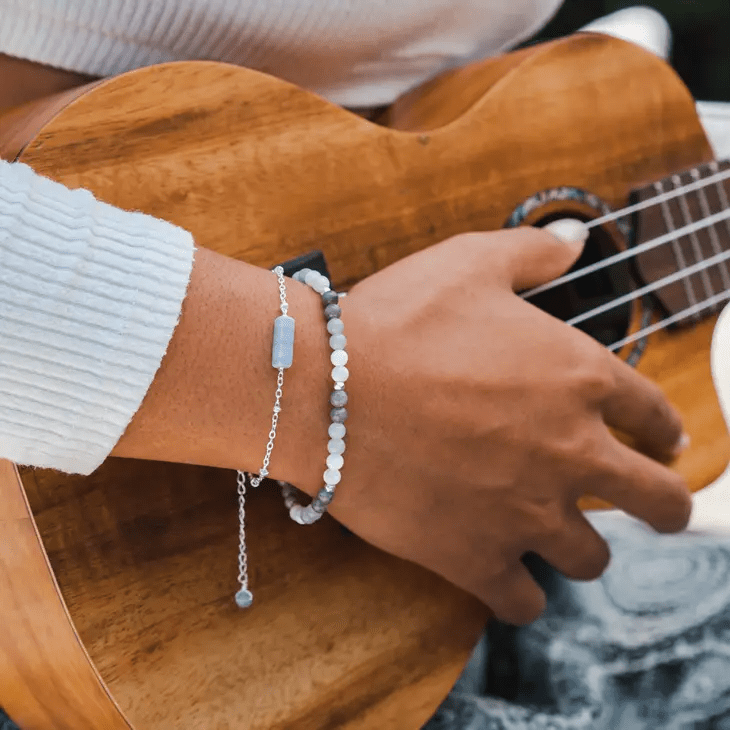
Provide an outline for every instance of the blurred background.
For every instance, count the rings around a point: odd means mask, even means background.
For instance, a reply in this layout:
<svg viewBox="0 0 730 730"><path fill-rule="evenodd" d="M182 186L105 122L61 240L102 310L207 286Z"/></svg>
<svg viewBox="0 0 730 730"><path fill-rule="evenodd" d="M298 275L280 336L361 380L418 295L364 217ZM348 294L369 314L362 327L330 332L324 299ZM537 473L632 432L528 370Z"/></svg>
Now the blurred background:
<svg viewBox="0 0 730 730"><path fill-rule="evenodd" d="M651 0L622 2L618 0L565 0L564 5L553 20L540 34L536 40L542 40L563 36L576 30L591 21L614 11L640 4L656 8L666 17L672 27L673 37L672 63L689 87L696 99L707 100L730 101L730 0Z"/></svg>

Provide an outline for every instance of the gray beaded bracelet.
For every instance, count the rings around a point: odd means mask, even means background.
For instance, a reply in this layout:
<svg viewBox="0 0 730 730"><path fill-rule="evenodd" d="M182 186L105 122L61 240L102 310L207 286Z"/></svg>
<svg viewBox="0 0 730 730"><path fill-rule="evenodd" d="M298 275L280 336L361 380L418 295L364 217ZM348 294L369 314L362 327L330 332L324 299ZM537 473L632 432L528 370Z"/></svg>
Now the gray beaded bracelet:
<svg viewBox="0 0 730 730"><path fill-rule="evenodd" d="M318 272L305 268L295 273L292 279L306 284L321 295L332 351L330 359L333 366L331 376L334 382L334 389L330 396L330 417L332 422L329 428L328 456L326 460L327 468L323 475L324 485L310 504L305 506L298 502L298 490L286 482L279 482L286 506L292 519L300 524L311 524L318 520L327 509L334 496L336 486L341 480L341 469L344 463L345 441L346 428L344 424L348 414L346 408L348 397L344 389L349 373L347 367L348 355L345 349L346 341L339 303L339 294L331 289L329 280Z"/></svg>

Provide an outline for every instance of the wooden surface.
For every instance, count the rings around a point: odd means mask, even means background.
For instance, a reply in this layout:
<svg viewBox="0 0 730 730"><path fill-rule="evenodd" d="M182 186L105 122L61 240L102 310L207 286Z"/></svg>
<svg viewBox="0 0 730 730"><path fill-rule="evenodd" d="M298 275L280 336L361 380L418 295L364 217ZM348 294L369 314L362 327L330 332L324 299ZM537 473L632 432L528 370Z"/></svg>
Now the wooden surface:
<svg viewBox="0 0 730 730"><path fill-rule="evenodd" d="M274 490L261 489L248 500L249 548L256 605L244 614L235 609L236 502L234 473L206 468L111 459L85 479L43 470L19 470L31 511L25 509L14 466L7 464L0 479L0 526L18 539L0 541L0 704L27 730L124 728L128 725L97 681L83 648L135 729L415 730L420 727L452 686L482 628L487 613L478 603L425 571L378 552L340 530L329 517L305 531L290 523ZM203 62L140 70L100 84L53 116L22 150L21 160L68 185L88 187L109 203L158 215L192 230L198 244L266 267L316 247L325 251L336 286L346 286L403 256L459 232L500 228L517 205L538 190L560 185L583 187L620 207L631 188L710 159L711 153L687 91L662 61L632 45L602 36L584 35L530 50L515 61L499 59L431 83L421 105L414 94L391 111L399 132L369 123L290 85L244 69ZM694 443L677 465L695 490L709 483L726 466L729 443L709 374L711 319L695 329L654 336L639 369L656 378L683 412ZM82 645L78 642L54 586L32 525L33 517ZM24 110L39 123L39 108ZM48 662L49 646L60 660ZM482 76L482 96L473 92ZM17 130L23 111L11 119Z"/></svg>

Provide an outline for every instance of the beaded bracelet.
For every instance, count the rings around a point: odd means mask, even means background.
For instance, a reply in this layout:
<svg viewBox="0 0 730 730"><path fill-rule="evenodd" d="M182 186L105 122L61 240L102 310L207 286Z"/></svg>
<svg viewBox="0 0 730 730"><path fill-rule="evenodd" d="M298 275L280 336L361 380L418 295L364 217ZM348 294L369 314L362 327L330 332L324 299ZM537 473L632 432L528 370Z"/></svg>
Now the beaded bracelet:
<svg viewBox="0 0 730 730"><path fill-rule="evenodd" d="M341 480L341 469L344 463L345 438L346 430L344 423L348 415L346 408L348 397L344 389L349 373L347 367L348 355L345 350L346 341L339 303L339 295L331 289L329 280L318 272L305 268L295 273L292 279L306 284L321 295L332 351L330 359L333 366L331 376L334 382L334 389L330 396L330 417L332 422L328 431L330 438L328 445L327 469L324 473L324 485L310 504L305 506L298 502L297 491L292 485L279 481L286 506L289 510L290 517L299 524L312 524L320 518L334 497L336 486Z"/></svg>
<svg viewBox="0 0 730 730"><path fill-rule="evenodd" d="M253 602L253 595L248 586L247 558L245 536L245 509L246 479L248 479L252 487L258 487L268 474L268 468L275 441L283 392L284 370L292 366L295 325L295 320L288 316L288 303L286 297L286 287L283 268L278 266L272 270L278 280L281 316L275 318L272 348L272 367L278 370L277 385L268 442L263 463L257 477L239 470L237 477L239 504L239 569L238 580L241 586L234 599L240 608L247 608Z"/></svg>

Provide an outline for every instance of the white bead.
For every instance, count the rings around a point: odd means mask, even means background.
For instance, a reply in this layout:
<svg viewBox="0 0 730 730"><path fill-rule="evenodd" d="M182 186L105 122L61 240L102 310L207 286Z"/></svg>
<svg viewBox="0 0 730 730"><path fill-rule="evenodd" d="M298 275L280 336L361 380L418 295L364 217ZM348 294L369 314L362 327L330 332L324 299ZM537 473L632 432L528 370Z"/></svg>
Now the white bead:
<svg viewBox="0 0 730 730"><path fill-rule="evenodd" d="M347 364L348 360L348 355L346 351L339 349L331 352L331 363L336 366L343 366Z"/></svg>
<svg viewBox="0 0 730 730"><path fill-rule="evenodd" d="M344 457L340 454L329 454L326 461L328 468L338 470L342 468L344 464ZM333 482L327 482L330 483L335 483Z"/></svg>
<svg viewBox="0 0 730 730"><path fill-rule="evenodd" d="M344 334L339 334L337 335L332 335L330 338L329 343L332 350L344 350L346 346L347 340Z"/></svg>
<svg viewBox="0 0 730 730"><path fill-rule="evenodd" d="M329 319L326 326L328 332L332 335L342 334L344 330L344 324L341 319L337 318Z"/></svg>
<svg viewBox="0 0 730 730"><path fill-rule="evenodd" d="M337 366L332 369L331 377L334 381L340 383L346 382L349 376L349 371L346 367L342 366Z"/></svg>
<svg viewBox="0 0 730 730"><path fill-rule="evenodd" d="M316 512L312 509L311 505L306 505L308 506L303 507L298 521L302 524L306 525L308 524L312 524L318 520L321 515Z"/></svg>
<svg viewBox="0 0 730 730"><path fill-rule="evenodd" d="M321 294L329 289L329 281L325 276L321 276L310 285L317 293Z"/></svg>
<svg viewBox="0 0 730 730"><path fill-rule="evenodd" d="M316 522L320 515L319 515L311 509L309 505L305 506L298 504L294 504L290 510L290 517L296 522L301 525L307 525Z"/></svg>
<svg viewBox="0 0 730 730"><path fill-rule="evenodd" d="M328 443L328 452L332 454L343 454L345 450L345 443L342 439L338 439L332 438Z"/></svg>
<svg viewBox="0 0 730 730"><path fill-rule="evenodd" d="M324 480L326 484L337 485L341 480L341 474L339 470L330 468L324 472Z"/></svg>
<svg viewBox="0 0 730 730"><path fill-rule="evenodd" d="M293 279L299 282L304 283L305 277L310 270L311 269L305 268L294 273Z"/></svg>
<svg viewBox="0 0 730 730"><path fill-rule="evenodd" d="M311 270L304 276L304 283L311 287L315 284L314 283L320 279L321 275L318 271Z"/></svg>
<svg viewBox="0 0 730 730"><path fill-rule="evenodd" d="M330 438L337 439L341 439L345 436L346 432L346 428L344 424L338 423L333 423L329 425L328 433Z"/></svg>

